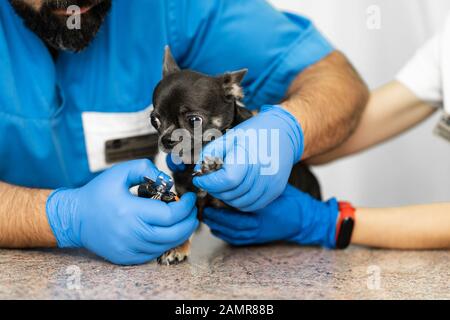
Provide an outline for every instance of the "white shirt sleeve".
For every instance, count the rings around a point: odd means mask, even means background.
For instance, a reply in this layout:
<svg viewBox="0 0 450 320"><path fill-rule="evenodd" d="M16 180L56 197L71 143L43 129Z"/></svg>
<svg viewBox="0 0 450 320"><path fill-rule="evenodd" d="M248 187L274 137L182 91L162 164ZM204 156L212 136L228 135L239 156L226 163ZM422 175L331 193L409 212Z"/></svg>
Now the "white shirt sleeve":
<svg viewBox="0 0 450 320"><path fill-rule="evenodd" d="M421 100L435 107L442 107L444 98L443 93L442 67L441 56L442 49L441 47L442 35L437 35L426 43L405 66L395 78L409 89Z"/></svg>

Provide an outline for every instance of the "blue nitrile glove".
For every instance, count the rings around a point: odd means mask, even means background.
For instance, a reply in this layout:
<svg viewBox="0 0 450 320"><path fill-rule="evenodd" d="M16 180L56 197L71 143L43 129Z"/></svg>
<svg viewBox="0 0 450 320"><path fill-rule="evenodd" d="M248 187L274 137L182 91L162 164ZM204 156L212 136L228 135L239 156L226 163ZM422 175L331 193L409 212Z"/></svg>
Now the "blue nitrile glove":
<svg viewBox="0 0 450 320"><path fill-rule="evenodd" d="M303 245L319 245L333 249L336 245L335 237L338 214L338 205L335 199L323 203L289 185L279 198L263 209L252 213L237 212L223 209L206 208L203 214L204 222L210 227L213 234L230 244L239 246L243 245L260 244L278 241L288 241Z"/></svg>
<svg viewBox="0 0 450 320"><path fill-rule="evenodd" d="M75 247L83 247L116 264L127 265L145 263L158 257L168 250L185 242L198 226L197 214L195 206L196 196L191 193L185 195L177 202L167 204L161 201L136 197L129 192L129 188L144 182L144 175L155 180L159 173L156 167L148 160L137 160L114 166L97 177L85 186L78 189L60 189L53 192L47 201L47 218L60 248Z"/></svg>
<svg viewBox="0 0 450 320"><path fill-rule="evenodd" d="M303 132L297 120L287 111L278 106L263 106L259 114L241 124L221 137L208 144L201 153L200 160L210 157L215 157L223 160L224 164L221 170L201 177L196 177L193 182L198 187L208 192L214 197L223 201L229 205L242 211L250 212L263 208L280 196L286 187L292 168L301 158L303 151ZM247 138L257 136L257 141L253 138Z"/></svg>
<svg viewBox="0 0 450 320"><path fill-rule="evenodd" d="M178 172L184 172L187 168L180 158L173 153L169 153L166 157L166 163L168 167L171 171L175 173Z"/></svg>

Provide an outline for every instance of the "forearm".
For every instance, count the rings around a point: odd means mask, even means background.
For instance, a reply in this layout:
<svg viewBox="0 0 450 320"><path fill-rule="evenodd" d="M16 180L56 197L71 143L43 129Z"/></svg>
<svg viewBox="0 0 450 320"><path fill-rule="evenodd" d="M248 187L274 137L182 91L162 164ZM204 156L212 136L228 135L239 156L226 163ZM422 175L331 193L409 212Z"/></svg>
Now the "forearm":
<svg viewBox="0 0 450 320"><path fill-rule="evenodd" d="M445 204L436 204L398 208L378 209L357 209L356 216L356 223L352 238L352 244L383 248L398 249L435 249L450 248L450 203Z"/></svg>
<svg viewBox="0 0 450 320"><path fill-rule="evenodd" d="M327 163L345 156L360 152L390 139L400 134L413 127L431 115L436 109L419 100L411 91L397 81L394 81L376 90L372 93L367 107L356 130L347 141L330 152L308 160L312 164L320 164Z"/></svg>
<svg viewBox="0 0 450 320"><path fill-rule="evenodd" d="M0 247L5 248L21 248L44 247L56 247L56 241L47 220L46 213L46 201L50 193L48 190L32 189L14 186L0 182Z"/></svg>
<svg viewBox="0 0 450 320"><path fill-rule="evenodd" d="M305 147L303 155L304 159L326 152L343 143L354 130L357 125L368 99L368 89L364 83L345 57L340 52L334 52L326 58L301 73L290 87L287 98L281 105L295 116L301 125L304 133L304 143Z"/></svg>

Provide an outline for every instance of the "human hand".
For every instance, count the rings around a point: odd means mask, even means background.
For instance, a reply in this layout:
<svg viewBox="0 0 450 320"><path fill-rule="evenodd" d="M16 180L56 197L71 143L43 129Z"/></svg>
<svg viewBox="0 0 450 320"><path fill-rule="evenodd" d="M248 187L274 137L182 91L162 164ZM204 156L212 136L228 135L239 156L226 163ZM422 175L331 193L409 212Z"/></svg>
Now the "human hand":
<svg viewBox="0 0 450 320"><path fill-rule="evenodd" d="M210 228L214 235L231 244L237 246L268 243L275 241L287 241L305 245L319 245L330 248L334 248L336 244L335 238L338 213L338 205L335 198L325 203L319 201L293 187L289 184L281 196L265 208L251 213L239 212L223 209L206 208L203 214L204 221Z"/></svg>
<svg viewBox="0 0 450 320"><path fill-rule="evenodd" d="M296 162L300 161L303 151L303 132L295 117L279 106L264 106L258 115L244 122L221 137L208 144L203 150L200 157L200 161L208 157L221 159L224 163L220 170L206 175L194 178L193 182L197 187L206 191L214 197L223 201L229 205L242 211L250 212L263 208L280 196L286 187L292 168ZM253 137L257 137L257 141L253 141Z"/></svg>
<svg viewBox="0 0 450 320"><path fill-rule="evenodd" d="M83 247L116 264L126 265L141 264L157 258L167 251L184 243L191 235L198 226L195 204L196 198L194 194L190 193L186 194L177 202L167 204L157 200L139 198L129 193L129 188L144 182L144 175L154 180L161 172L148 160L137 160L117 165L101 174L86 185L78 189L59 189L52 193L47 201L47 217L59 247Z"/></svg>

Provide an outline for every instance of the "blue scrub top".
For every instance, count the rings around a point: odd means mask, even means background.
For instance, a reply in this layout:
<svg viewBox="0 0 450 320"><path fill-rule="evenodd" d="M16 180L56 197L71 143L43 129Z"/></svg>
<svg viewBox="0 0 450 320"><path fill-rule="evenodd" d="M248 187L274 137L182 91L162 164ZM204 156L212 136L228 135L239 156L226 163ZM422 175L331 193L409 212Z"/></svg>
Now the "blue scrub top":
<svg viewBox="0 0 450 320"><path fill-rule="evenodd" d="M98 173L90 171L83 128L83 114L95 112L101 114L138 112L150 106L153 89L161 79L164 46L169 45L181 67L214 75L248 67L249 73L244 82L247 107L254 109L266 104L278 103L297 74L310 65L322 59L333 50L330 45L308 20L302 17L277 11L264 0L239 1L221 0L210 1L198 0L114 0L112 10L93 42L85 51L77 54L62 52L55 63L42 41L26 27L7 1L0 2L0 180L11 184L42 188L74 187L85 184Z"/></svg>

